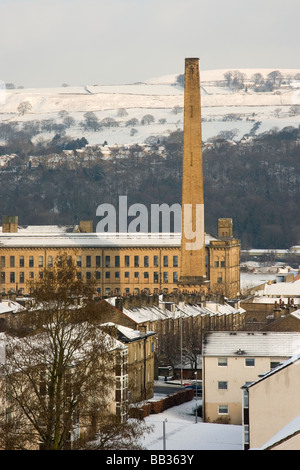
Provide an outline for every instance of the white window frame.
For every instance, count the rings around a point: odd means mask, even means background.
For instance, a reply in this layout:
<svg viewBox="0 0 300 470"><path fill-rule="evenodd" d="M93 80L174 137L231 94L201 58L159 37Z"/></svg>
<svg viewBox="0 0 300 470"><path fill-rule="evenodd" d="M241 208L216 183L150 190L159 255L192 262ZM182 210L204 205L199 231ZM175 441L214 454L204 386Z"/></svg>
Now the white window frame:
<svg viewBox="0 0 300 470"><path fill-rule="evenodd" d="M218 414L221 415L227 415L229 414L229 410L228 405L218 405ZM221 408L225 408L228 410L226 411L220 411Z"/></svg>

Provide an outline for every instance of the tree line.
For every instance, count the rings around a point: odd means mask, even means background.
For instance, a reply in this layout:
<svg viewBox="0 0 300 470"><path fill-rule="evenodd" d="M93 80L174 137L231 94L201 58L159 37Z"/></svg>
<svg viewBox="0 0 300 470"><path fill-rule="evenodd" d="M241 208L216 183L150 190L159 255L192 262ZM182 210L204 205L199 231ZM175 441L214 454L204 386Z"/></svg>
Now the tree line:
<svg viewBox="0 0 300 470"><path fill-rule="evenodd" d="M144 204L150 208L151 204L168 204L181 203L182 146L183 134L181 130L158 142L154 138L147 146L147 155L142 145L130 146L127 158L119 158L116 152L108 161L101 158L90 159L88 166L79 161L73 162L72 168L65 164L50 169L42 164L34 170L23 165L27 158L18 156L12 162L8 171L0 172L1 214L19 215L20 224L76 224L81 220L91 219L97 224L96 209L101 203L111 203L117 207L119 195L128 195L128 205L138 203ZM300 186L299 150L300 128L288 127L280 131L274 130L232 143L221 137L213 139L203 147L203 153L205 208L205 226L207 232L216 235L218 218L228 217L233 219L235 237L240 237L243 248L283 249L300 243L298 206ZM160 146L164 146L164 157L159 152Z"/></svg>

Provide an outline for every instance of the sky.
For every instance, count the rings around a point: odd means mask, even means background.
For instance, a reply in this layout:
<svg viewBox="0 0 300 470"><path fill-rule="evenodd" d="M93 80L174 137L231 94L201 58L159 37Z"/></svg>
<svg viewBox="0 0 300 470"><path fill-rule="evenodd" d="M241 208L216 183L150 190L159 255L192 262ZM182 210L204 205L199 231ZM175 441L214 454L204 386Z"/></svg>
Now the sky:
<svg viewBox="0 0 300 470"><path fill-rule="evenodd" d="M184 73L184 58L189 57L199 57L201 70L254 68L291 69L300 69L299 55L300 31L299 24L300 0L225 0L31 0L0 0L0 81L26 87L49 87L62 85L121 84L133 83L166 75Z"/></svg>

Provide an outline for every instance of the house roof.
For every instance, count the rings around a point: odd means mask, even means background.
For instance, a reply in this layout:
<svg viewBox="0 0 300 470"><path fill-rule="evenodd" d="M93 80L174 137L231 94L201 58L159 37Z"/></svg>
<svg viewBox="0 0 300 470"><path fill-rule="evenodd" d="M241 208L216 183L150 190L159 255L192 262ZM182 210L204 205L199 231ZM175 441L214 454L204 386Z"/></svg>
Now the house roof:
<svg viewBox="0 0 300 470"><path fill-rule="evenodd" d="M268 377L277 373L283 369L300 360L300 353L296 353L296 354L290 357L286 360L282 362L276 367L267 372L260 377L255 381L251 383L244 386L242 387L245 388L250 388L256 384L268 378Z"/></svg>
<svg viewBox="0 0 300 470"><path fill-rule="evenodd" d="M279 296L288 297L300 297L300 280L297 280L293 282L282 282L270 284L266 284L263 291L257 295L259 295L269 297L281 297Z"/></svg>
<svg viewBox="0 0 300 470"><path fill-rule="evenodd" d="M264 450L269 449L286 440L300 432L300 415L298 415L273 436L264 444L260 448L260 450ZM275 368L265 374L257 380L248 385L243 387L248 389L254 386L258 383L279 372L283 369L300 360L300 353L293 356L287 360L283 362Z"/></svg>
<svg viewBox="0 0 300 470"><path fill-rule="evenodd" d="M211 332L205 333L203 341L203 356L208 356L259 357L291 357L300 352L300 333L294 332L260 332L262 331L248 332L241 331L233 332L223 332Z"/></svg>
<svg viewBox="0 0 300 470"><path fill-rule="evenodd" d="M119 336L118 336L120 340L126 342L130 342L146 338L147 337L155 335L155 332L149 331L145 333L143 333L138 330L134 330L130 328L122 326L123 325L116 325L116 327L119 333Z"/></svg>
<svg viewBox="0 0 300 470"><path fill-rule="evenodd" d="M300 332L300 309L293 311L288 311L282 310L280 317L274 319L265 326L265 331L296 332Z"/></svg>
<svg viewBox="0 0 300 470"><path fill-rule="evenodd" d="M300 433L300 415L298 415L285 426L270 439L262 446L261 445L260 450L265 450L270 449L279 444L287 440Z"/></svg>
<svg viewBox="0 0 300 470"><path fill-rule="evenodd" d="M245 310L241 308L237 309L227 304L220 304L216 302L206 302L205 306L194 304L193 305L187 304L181 305L173 304L171 310L165 309L155 305L151 306L143 306L139 307L123 308L123 313L137 324L150 321L151 322L170 318L177 319L200 315L204 316L206 315L213 316L235 314L245 312Z"/></svg>
<svg viewBox="0 0 300 470"><path fill-rule="evenodd" d="M129 233L121 233L97 232L87 233L75 232L72 226L32 226L28 227L20 227L17 233L2 233L2 227L0 233L0 247L59 247L63 248L102 247L112 248L125 247L158 247L162 246L173 247L180 247L181 241L181 233L143 233L139 232ZM216 239L205 233L205 242L207 246L211 241Z"/></svg>
<svg viewBox="0 0 300 470"><path fill-rule="evenodd" d="M15 313L21 311L26 309L22 306L22 305L17 302L10 300L3 300L3 298L0 302L0 314L11 313Z"/></svg>

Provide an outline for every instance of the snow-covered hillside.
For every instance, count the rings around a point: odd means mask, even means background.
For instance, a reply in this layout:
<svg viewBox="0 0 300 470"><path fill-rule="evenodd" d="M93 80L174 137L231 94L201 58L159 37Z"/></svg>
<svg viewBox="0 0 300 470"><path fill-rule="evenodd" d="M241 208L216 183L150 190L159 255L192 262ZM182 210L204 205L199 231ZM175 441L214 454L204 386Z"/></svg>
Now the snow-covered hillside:
<svg viewBox="0 0 300 470"><path fill-rule="evenodd" d="M75 121L67 131L67 135L75 138L84 136L90 144L101 144L106 140L109 145L143 143L147 137L166 135L183 127L183 87L177 83L177 74L151 79L143 83L119 85L94 85L45 89L41 88L31 89L12 89L1 90L0 109L0 122L18 122L20 127L26 121L35 121L54 120L60 124L59 112L65 109ZM283 79L280 87L270 92L257 92L253 90L253 75L259 72L265 79L272 70L268 69L258 70L250 69L238 70L245 75L244 86L240 91L234 91L227 86L224 77L226 70L201 71L202 128L204 141L224 131L232 131L238 140L251 131L255 123L260 123L256 132L263 132L274 127L282 128L289 125L298 126L299 116L291 116L290 107L300 103L300 81L295 79L300 70L280 70ZM89 111L93 111L99 120L111 118L118 122L117 127L106 127L97 132L83 130L80 124L84 119L84 114ZM30 110L21 115L17 107L24 102L30 102ZM149 124L141 124L142 117L148 114L154 117L154 121ZM138 123L133 126L126 124L132 119L137 119ZM51 134L46 133L44 138L50 138Z"/></svg>

